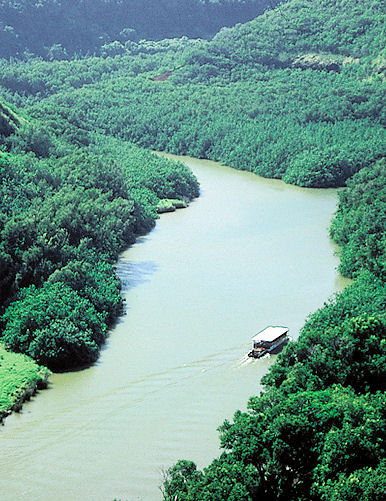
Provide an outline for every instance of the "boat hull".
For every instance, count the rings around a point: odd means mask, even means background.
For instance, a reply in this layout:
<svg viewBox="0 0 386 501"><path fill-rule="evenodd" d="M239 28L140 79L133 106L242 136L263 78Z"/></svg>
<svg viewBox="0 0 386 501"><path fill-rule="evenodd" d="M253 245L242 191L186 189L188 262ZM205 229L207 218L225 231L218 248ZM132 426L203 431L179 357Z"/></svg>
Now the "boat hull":
<svg viewBox="0 0 386 501"><path fill-rule="evenodd" d="M285 337L287 338L282 339L274 344L268 348L265 348L261 350L252 349L248 354L248 357L255 358L257 359L262 357L267 354L276 354L280 352L283 348L289 341L289 337Z"/></svg>

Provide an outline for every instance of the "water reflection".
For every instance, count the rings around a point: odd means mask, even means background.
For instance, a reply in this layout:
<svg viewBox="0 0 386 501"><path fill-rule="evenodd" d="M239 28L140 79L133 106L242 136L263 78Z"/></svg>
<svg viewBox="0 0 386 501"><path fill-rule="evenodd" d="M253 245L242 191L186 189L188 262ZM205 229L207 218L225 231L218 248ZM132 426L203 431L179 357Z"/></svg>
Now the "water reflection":
<svg viewBox="0 0 386 501"><path fill-rule="evenodd" d="M159 265L154 261L132 262L126 256L119 261L117 268L117 273L121 280L122 286L122 291L126 292L133 288L140 286L150 281L152 275L159 269Z"/></svg>

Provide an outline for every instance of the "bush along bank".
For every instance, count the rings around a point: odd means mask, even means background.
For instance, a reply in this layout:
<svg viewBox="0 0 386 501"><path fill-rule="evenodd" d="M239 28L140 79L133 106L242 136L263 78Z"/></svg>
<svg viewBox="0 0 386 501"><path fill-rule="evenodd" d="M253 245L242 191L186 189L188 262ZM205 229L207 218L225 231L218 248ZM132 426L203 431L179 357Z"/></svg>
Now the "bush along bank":
<svg viewBox="0 0 386 501"><path fill-rule="evenodd" d="M81 144L74 144L70 128L63 131L34 122L19 127L16 132L3 138L0 153L0 226L1 340L8 349L28 355L38 363L56 371L62 371L82 367L95 361L109 328L122 310L119 280L116 276L114 266L120 252L135 241L136 236L147 232L154 226L157 215L157 204L164 198L189 200L198 195L198 182L185 166L156 156L133 145L118 140L78 135Z"/></svg>
<svg viewBox="0 0 386 501"><path fill-rule="evenodd" d="M22 407L23 403L36 393L36 391L47 387L50 371L44 367L40 366L28 357L24 355L9 352L0 344L0 423L12 412L18 412Z"/></svg>
<svg viewBox="0 0 386 501"><path fill-rule="evenodd" d="M222 454L201 471L190 460L180 460L168 470L163 487L164 500L200 501L216 499L220 501L286 500L382 501L386 488L385 382L386 378L386 293L384 279L384 265L386 261L385 230L386 223L384 202L386 194L386 184L381 180L386 174L381 162L363 169L350 180L347 188L341 190L339 206L330 231L342 246L341 270L355 279L353 283L309 317L296 343L290 343L279 356L263 380L265 391L249 400L247 412L236 411L232 421L226 420L219 428Z"/></svg>

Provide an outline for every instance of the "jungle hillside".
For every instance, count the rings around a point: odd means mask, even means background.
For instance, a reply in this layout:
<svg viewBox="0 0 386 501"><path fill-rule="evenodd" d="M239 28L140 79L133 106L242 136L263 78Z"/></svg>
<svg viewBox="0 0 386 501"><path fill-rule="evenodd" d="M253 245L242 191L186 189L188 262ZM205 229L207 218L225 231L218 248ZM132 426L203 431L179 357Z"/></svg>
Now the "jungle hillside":
<svg viewBox="0 0 386 501"><path fill-rule="evenodd" d="M191 460L181 459L164 474L163 495L165 500L195 501L286 500L382 501L386 491L385 433L386 327L385 267L386 263L385 110L385 10L381 0L290 0L286 2L186 2L186 19L170 14L181 2L156 2L170 23L143 23L152 2L130 3L140 20L122 16L124 2L51 1L41 2L0 2L0 231L1 330L0 335L1 405L9 408L16 401L21 371L32 371L37 382L46 368L56 371L82 368L95 362L111 327L122 312L122 300L115 266L119 253L154 226L158 208L171 199L186 204L200 194L197 180L185 166L153 155L150 149L221 161L234 168L308 188L340 187L338 206L329 234L340 247L340 272L354 281L309 316L297 340L283 350L264 379L264 392L251 398L246 411L237 411L219 427L222 454L201 471ZM38 13L44 28L27 21ZM56 22L61 9L68 9L66 20ZM45 19L50 19L57 28L54 38ZM107 8L112 19L97 12ZM74 15L80 28L68 23ZM70 38L74 28L80 38Z"/></svg>
<svg viewBox="0 0 386 501"><path fill-rule="evenodd" d="M221 28L250 20L280 2L280 0L99 0L26 0L22 1L2 0L0 4L0 57L12 57L25 58L32 53L50 60L59 59L66 59L89 54L105 54L122 51L132 43L143 39L154 40L186 36L193 38L210 38Z"/></svg>

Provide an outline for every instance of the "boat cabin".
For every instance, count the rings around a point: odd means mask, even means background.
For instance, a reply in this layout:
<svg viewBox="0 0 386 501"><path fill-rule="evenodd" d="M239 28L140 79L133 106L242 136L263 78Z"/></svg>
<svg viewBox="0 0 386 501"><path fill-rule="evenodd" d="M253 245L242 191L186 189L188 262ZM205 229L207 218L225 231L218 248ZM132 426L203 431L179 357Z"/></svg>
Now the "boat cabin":
<svg viewBox="0 0 386 501"><path fill-rule="evenodd" d="M279 348L283 346L289 340L288 336L289 328L280 326L268 326L252 338L253 345L252 349L247 355L254 358L259 358L265 354L270 353Z"/></svg>

